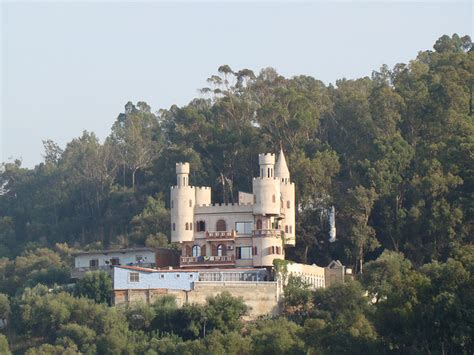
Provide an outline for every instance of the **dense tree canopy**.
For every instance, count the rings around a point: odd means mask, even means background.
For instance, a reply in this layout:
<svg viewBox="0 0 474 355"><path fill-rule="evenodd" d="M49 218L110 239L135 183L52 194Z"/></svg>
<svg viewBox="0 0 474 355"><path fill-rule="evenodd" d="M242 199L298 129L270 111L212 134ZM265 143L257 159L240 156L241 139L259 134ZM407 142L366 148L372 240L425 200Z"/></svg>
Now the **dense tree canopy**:
<svg viewBox="0 0 474 355"><path fill-rule="evenodd" d="M470 38L456 35L439 37L432 50L422 51L412 61L374 71L372 76L353 80L341 79L332 86L305 75L285 78L270 67L255 73L248 69L236 70L223 64L191 103L153 112L146 102L127 103L102 143L93 132L84 132L62 148L50 140L44 140L44 161L31 169L22 168L20 159L3 163L0 168L0 319L8 324L4 331L15 348L30 354L159 353L359 353L394 351L400 353L461 353L473 348L473 305L474 179L474 115L474 52ZM104 291L111 284L101 275L91 275L74 290L66 287L73 250L144 245L155 247L169 245L169 186L175 183L174 162L190 161L192 184L212 186L214 202L235 202L239 191L251 191L253 176L257 175L259 153L284 149L297 193L297 246L286 251L287 259L324 265L334 258L353 268L359 280L312 294L297 280L292 280L286 296L284 320L266 320L242 328L241 318L247 310L239 301L224 295L209 301L206 306L190 305L180 308L166 298L151 307L144 304L122 312L108 308ZM329 243L328 210L333 205L336 211L337 241ZM8 354L7 340L0 335L0 349Z"/></svg>

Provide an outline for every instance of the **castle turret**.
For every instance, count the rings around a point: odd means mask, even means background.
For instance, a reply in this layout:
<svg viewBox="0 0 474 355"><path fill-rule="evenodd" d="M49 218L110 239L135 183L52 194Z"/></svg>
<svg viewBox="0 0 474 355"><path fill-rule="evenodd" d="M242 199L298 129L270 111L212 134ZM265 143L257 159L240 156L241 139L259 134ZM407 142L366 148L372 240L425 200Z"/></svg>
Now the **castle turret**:
<svg viewBox="0 0 474 355"><path fill-rule="evenodd" d="M195 188L189 185L189 172L190 170L189 163L176 163L177 185L171 187L171 199L170 203L171 207L171 242L181 242L193 240L193 227L195 198Z"/></svg>
<svg viewBox="0 0 474 355"><path fill-rule="evenodd" d="M280 185L278 180L274 176L274 168L275 158L274 154L259 154L260 176L253 179L254 207L254 215L280 215Z"/></svg>
<svg viewBox="0 0 474 355"><path fill-rule="evenodd" d="M296 237L295 236L295 216L296 212L295 199L295 185L290 180L290 174L283 151L281 149L275 168L275 177L279 180L280 184L281 197L285 213L281 228L284 231L285 239L284 245L288 246L295 246Z"/></svg>

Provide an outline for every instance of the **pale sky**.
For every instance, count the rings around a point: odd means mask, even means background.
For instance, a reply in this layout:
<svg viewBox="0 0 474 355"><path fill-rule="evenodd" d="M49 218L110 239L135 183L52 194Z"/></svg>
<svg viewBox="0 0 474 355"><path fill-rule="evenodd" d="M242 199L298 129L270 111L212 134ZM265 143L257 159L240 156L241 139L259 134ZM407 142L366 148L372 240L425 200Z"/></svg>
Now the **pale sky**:
<svg viewBox="0 0 474 355"><path fill-rule="evenodd" d="M154 111L176 104L184 105L198 95L198 89L206 86L206 79L217 72L219 65L228 64L235 70L249 68L258 73L262 68L273 67L284 76L309 75L328 83L333 83L338 79L368 76L383 64L390 66L413 59L420 50L431 49L437 38L444 34L473 35L473 5L471 1L453 2L347 2L297 1L223 2L164 2L156 1L134 2L46 2L30 1L21 3L4 1L1 5L1 84L0 163L21 157L24 166L31 167L42 161L42 140L52 139L62 147L84 130L93 131L102 139L109 134L110 128L127 101L146 101Z"/></svg>

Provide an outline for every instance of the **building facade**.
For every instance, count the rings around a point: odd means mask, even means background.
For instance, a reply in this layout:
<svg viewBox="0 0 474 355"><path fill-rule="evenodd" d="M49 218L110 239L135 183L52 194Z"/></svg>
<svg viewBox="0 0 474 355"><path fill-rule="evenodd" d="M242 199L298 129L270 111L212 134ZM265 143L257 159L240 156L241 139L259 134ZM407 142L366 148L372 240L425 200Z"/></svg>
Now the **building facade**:
<svg viewBox="0 0 474 355"><path fill-rule="evenodd" d="M156 266L156 253L154 249L148 248L132 248L128 249L102 250L80 252L73 254L74 258L74 268L71 274L71 278L82 278L85 273L89 271L102 270L111 273L112 271L112 267L118 265L134 265L151 268Z"/></svg>
<svg viewBox="0 0 474 355"><path fill-rule="evenodd" d="M290 175L283 151L281 151L276 162L274 154L259 154L259 176L253 179L252 193L239 192L239 204L211 204L211 187L192 187L189 181L190 163L176 163L177 185L171 188L171 241L181 246L180 268L211 267L272 267L274 259L285 259L285 247L295 246L295 186L290 179Z"/></svg>

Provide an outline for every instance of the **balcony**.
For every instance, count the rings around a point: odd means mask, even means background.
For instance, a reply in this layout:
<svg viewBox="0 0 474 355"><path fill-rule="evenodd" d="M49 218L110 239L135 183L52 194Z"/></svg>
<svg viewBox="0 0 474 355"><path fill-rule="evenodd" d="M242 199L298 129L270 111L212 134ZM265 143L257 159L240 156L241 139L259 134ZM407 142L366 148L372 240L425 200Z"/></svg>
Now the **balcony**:
<svg viewBox="0 0 474 355"><path fill-rule="evenodd" d="M226 255L224 256L210 256L188 257L182 256L180 259L180 267L193 267L197 266L201 267L208 266L235 266L235 255Z"/></svg>
<svg viewBox="0 0 474 355"><path fill-rule="evenodd" d="M206 231L206 239L218 241L233 240L234 240L238 233L234 230L231 231Z"/></svg>
<svg viewBox="0 0 474 355"><path fill-rule="evenodd" d="M282 232L281 230L269 229L262 229L260 230L255 230L251 233L253 233L253 237L272 237L279 238L282 236Z"/></svg>

